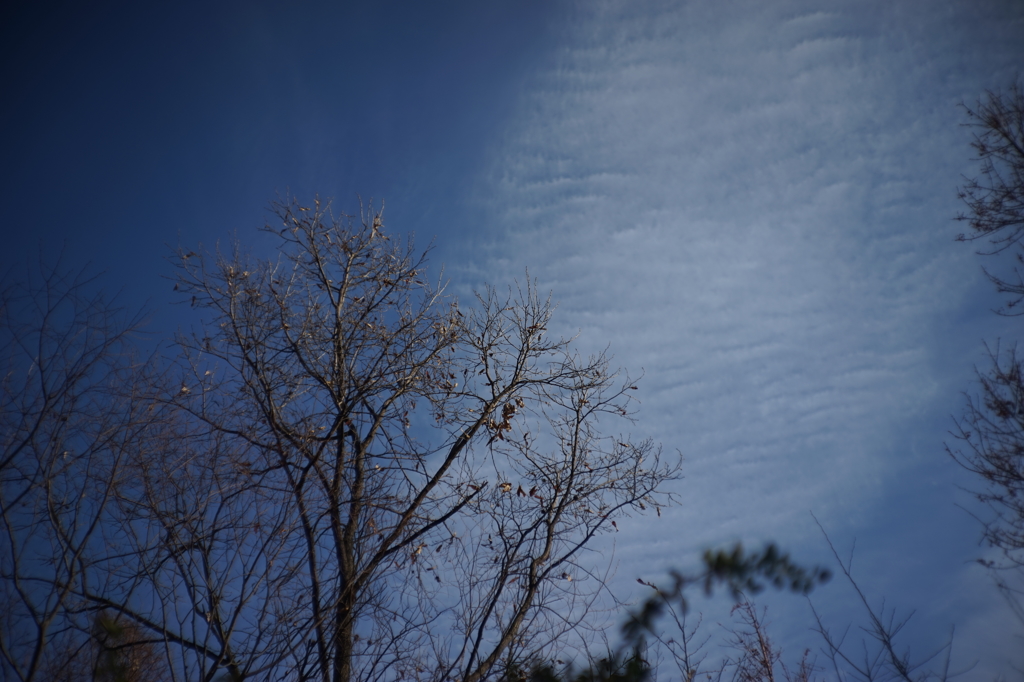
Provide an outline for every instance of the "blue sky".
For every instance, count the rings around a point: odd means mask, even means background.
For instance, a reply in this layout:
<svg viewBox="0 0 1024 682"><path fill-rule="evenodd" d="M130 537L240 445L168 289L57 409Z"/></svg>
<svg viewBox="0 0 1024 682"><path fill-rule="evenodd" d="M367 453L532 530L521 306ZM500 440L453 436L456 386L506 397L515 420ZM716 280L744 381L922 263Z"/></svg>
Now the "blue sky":
<svg viewBox="0 0 1024 682"><path fill-rule="evenodd" d="M1013 338L1015 328L988 313L995 303L970 247L955 243L956 186L973 170L960 103L1009 84L1024 64L1024 8L1017 2L730 0L723 2L449 3L295 4L244 3L105 6L102 10L32 6L5 10L2 68L4 268L62 247L73 262L91 262L130 303L153 306L155 330L178 325L181 309L169 308L168 246L250 235L266 218L265 205L277 195L322 193L352 211L358 196L386 200L389 229L415 232L463 295L485 282L501 285L529 272L560 301L558 324L586 350L610 349L618 364L644 375L637 429L685 456L679 506L661 519L637 518L616 537L616 586L625 597L638 576L652 580L709 545L774 539L808 563L829 558L811 511L845 552L856 541L855 570L867 592L905 611L917 609L908 641L918 651L937 646L956 623L956 650L980 680L1008 670L1018 628L972 560L984 553L961 486L974 483L943 454L943 440L988 340ZM773 599L783 637L797 647L808 620L805 604ZM850 596L836 583L814 597L837 626L850 620Z"/></svg>

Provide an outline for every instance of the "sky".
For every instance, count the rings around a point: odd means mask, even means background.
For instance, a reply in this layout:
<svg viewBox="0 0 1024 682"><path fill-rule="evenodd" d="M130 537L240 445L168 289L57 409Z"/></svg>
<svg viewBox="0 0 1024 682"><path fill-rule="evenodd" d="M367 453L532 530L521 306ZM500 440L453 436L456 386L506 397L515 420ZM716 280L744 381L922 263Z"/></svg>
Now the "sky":
<svg viewBox="0 0 1024 682"><path fill-rule="evenodd" d="M906 643L919 653L940 646L955 623L954 658L979 680L1010 672L1021 632L974 560L986 553L965 487L975 483L944 454L948 433L989 341L1014 339L1015 327L990 313L996 303L972 246L956 243L957 185L975 171L961 104L1012 82L1024 63L1024 6L1020 2L799 0L495 2L265 3L14 4L3 10L1 127L3 224L0 266L13 271L40 254L99 270L126 305L150 307L157 336L184 323L186 310L172 306L170 248L241 237L257 242L270 200L287 195L332 197L342 211L385 200L388 229L414 233L462 298L486 283L502 286L528 275L559 302L556 325L585 352L608 349L616 364L642 377L636 434L649 435L683 457L685 478L673 485L680 503L661 518L635 517L604 550L616 563L613 589L628 599L637 577L655 581L672 567L690 565L703 547L774 540L807 564L831 560L816 517L844 557L854 546L854 570L868 596L912 617ZM769 600L783 643L802 647L809 621L806 603L791 598ZM838 580L815 593L814 604L839 628L855 614L851 593Z"/></svg>

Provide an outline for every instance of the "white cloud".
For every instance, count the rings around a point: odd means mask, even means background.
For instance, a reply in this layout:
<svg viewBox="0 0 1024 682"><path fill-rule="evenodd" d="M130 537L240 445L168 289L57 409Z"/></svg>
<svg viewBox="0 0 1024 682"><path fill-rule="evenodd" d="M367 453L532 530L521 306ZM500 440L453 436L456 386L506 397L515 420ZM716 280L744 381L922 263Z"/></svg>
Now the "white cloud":
<svg viewBox="0 0 1024 682"><path fill-rule="evenodd" d="M970 165L957 102L1000 83L1022 56L1016 38L1024 25L1009 9L980 17L968 5L923 3L830 3L827 13L808 3L602 3L580 7L559 56L535 80L485 179L473 190L496 229L470 243L479 268L462 276L499 283L521 275L525 266L561 301L558 318L566 335L582 329L581 345L594 350L609 343L618 363L645 372L640 429L686 457L686 478L677 488L684 504L660 524L639 520L619 542L622 580L631 581L639 567L677 565L698 547L737 538L778 540L811 553L821 549L807 510L813 509L829 527L862 534L862 543L888 544L896 556L910 532L885 521L903 475L942 480L919 504L935 506L936 524L949 522L953 475L941 453L942 425L977 356L943 367L952 350L980 340L985 330L950 325L983 290L971 255L951 243L956 184ZM939 587L968 557L974 538L958 540L954 568L933 563L928 580L890 568L897 591L908 581ZM674 555L652 537L680 534ZM985 629L985 620L972 612L965 627ZM974 642L979 630L961 635Z"/></svg>

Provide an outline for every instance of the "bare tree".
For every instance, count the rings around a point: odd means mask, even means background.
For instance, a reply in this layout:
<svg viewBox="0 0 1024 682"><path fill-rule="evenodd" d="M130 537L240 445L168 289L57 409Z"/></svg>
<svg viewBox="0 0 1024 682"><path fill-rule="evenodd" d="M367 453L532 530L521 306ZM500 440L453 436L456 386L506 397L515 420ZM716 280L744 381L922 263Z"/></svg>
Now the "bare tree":
<svg viewBox="0 0 1024 682"><path fill-rule="evenodd" d="M222 433L206 431L177 413L174 418L151 423L145 436L146 449L129 467L110 523L109 535L117 541L105 566L105 583L81 595L147 633L148 641L161 644L171 677L186 680L242 679L267 674L285 655L280 651L294 639L294 622L280 616L282 587L289 575L272 568L287 559L287 514L252 484L252 476Z"/></svg>
<svg viewBox="0 0 1024 682"><path fill-rule="evenodd" d="M777 649L768 637L765 624L766 610L759 612L751 602L744 600L733 607L732 616L739 614L742 625L733 629L732 645L740 654L731 664L735 668L733 678L738 682L775 682L775 671L781 660L781 651Z"/></svg>
<svg viewBox="0 0 1024 682"><path fill-rule="evenodd" d="M993 247L987 254L991 255L1013 249L1017 266L1024 263L1024 253L1020 249L1024 231L1024 89L1020 82L1015 82L1006 93L990 92L973 107L964 106L968 119L967 126L976 131L972 144L980 164L981 176L967 180L958 195L968 208L968 213L958 215L958 220L967 222L972 231L972 235L959 235L960 240L988 239ZM1014 314L1024 297L1024 280L1016 266L1009 277L987 273L1000 292L1011 295L1005 311Z"/></svg>
<svg viewBox="0 0 1024 682"><path fill-rule="evenodd" d="M603 585L587 546L626 513L667 503L661 485L676 475L677 461L664 462L655 445L608 429L631 416L632 380L614 375L605 357L580 358L567 341L547 334L552 307L529 282L503 296L488 288L466 312L425 279L425 254L385 233L380 212L367 212L359 224L318 202L278 206L283 227L266 228L281 243L278 259L257 261L235 244L228 253L181 252L176 289L205 316L200 327L181 338L181 370L162 399L175 415L148 425L146 448L118 493L117 557L109 557L105 584L81 589L80 596L130 620L165 646L176 678L213 680L219 676L334 681L408 678L478 680L493 678L521 651L543 650L568 632L580 632L591 600Z"/></svg>
<svg viewBox="0 0 1024 682"><path fill-rule="evenodd" d="M97 682L158 682L166 679L164 658L156 645L142 628L128 619L101 611L95 613L93 620L93 663L90 677ZM68 680L88 678L67 676ZM57 679L60 675L53 675L48 679Z"/></svg>
<svg viewBox="0 0 1024 682"><path fill-rule="evenodd" d="M980 395L967 395L965 410L953 434L960 444L959 448L946 447L949 454L966 469L976 474L985 482L985 486L976 492L976 496L993 511L992 518L984 520L984 537L990 545L1002 550L1005 561L1001 567L1024 568L1024 389L1023 368L1014 346L1002 353L997 345L990 353L991 367L987 373L979 373Z"/></svg>
<svg viewBox="0 0 1024 682"><path fill-rule="evenodd" d="M1010 604L1024 623L1024 603L1021 598L1024 587L1024 382L1021 363L1012 344L1001 350L998 343L990 353L990 368L978 372L979 389L968 395L963 415L957 420L953 435L959 444L946 450L966 470L978 475L981 484L974 493L993 513L983 520L985 541L1003 553L1003 560L984 560ZM980 164L981 177L967 180L959 195L969 211L957 217L972 227L971 239L989 238L993 248L984 255L994 255L1013 250L1013 267L1009 275L985 271L999 292L1009 296L1003 314L1020 315L1019 307L1024 298L1024 282L1020 268L1024 261L1021 239L1024 234L1024 87L1017 81L1005 93L990 92L974 107L965 107L969 120L967 125L975 131L973 146Z"/></svg>
<svg viewBox="0 0 1024 682"><path fill-rule="evenodd" d="M723 666L723 671L731 673L731 679L737 682L773 682L777 679L783 679L787 682L810 682L817 670L809 649L805 649L796 667L791 671L782 660L782 650L773 643L768 634L767 608L758 609L751 601L744 599L733 607L732 616L741 622L730 629L732 637L730 644L738 653L736 658L728 659Z"/></svg>
<svg viewBox="0 0 1024 682"><path fill-rule="evenodd" d="M87 633L69 631L51 641L38 678L50 682L164 682L169 679L163 654L158 643L153 641L145 632L130 621L103 611L94 611L91 616L91 630Z"/></svg>
<svg viewBox="0 0 1024 682"><path fill-rule="evenodd" d="M898 618L894 609L887 609L883 599L876 610L852 575L852 555L844 562L826 533L819 524L826 541L844 576L864 608L868 624L858 628L863 635L850 637L851 625L846 625L842 632L837 634L827 627L819 613L811 607L816 623L815 631L819 634L825 646L823 651L830 661L838 679L862 680L868 682L899 680L906 682L943 682L958 675L950 670L953 641L952 631L946 643L926 655L915 658L909 648L898 640L914 613Z"/></svg>
<svg viewBox="0 0 1024 682"><path fill-rule="evenodd" d="M680 679L686 682L692 682L699 679L721 679L724 673L723 668L716 659L709 658L708 644L713 636L705 631L703 617L700 613L693 617L681 606L666 600L664 604L664 613L669 621L667 627L650 628L650 640L647 644L646 654L651 660L652 666L658 667L670 664L675 667Z"/></svg>
<svg viewBox="0 0 1024 682"><path fill-rule="evenodd" d="M3 679L34 680L58 666L69 667L90 642L89 606L79 599L91 579L96 557L104 552L107 513L116 494L125 460L146 417L147 408L129 338L140 318L125 315L93 289L95 283L81 272L69 273L58 263L52 267L43 265L20 281L5 283L0 294L0 374L3 384L0 394L0 645L0 669Z"/></svg>
<svg viewBox="0 0 1024 682"><path fill-rule="evenodd" d="M577 668L574 661L534 655L530 667L514 666L504 678L510 682L528 679L534 682L643 682L657 677L661 668L673 664L683 682L735 680L775 680L778 670L787 682L808 682L817 670L808 649L792 671L781 662L781 652L769 639L764 619L766 611L759 612L745 595L758 593L768 586L804 594L830 579L831 572L820 566L808 569L794 563L772 543L759 551L747 552L738 544L727 550L706 551L703 556L704 569L694 574L672 571L672 586L663 588L639 578L638 582L654 590L639 608L630 612L622 627L622 640L618 648L602 656L588 656L585 667ZM686 594L693 586L701 586L706 596L711 596L716 587L725 586L737 604L731 614L734 619L739 615L740 625L719 625L728 636L724 644L739 655L717 655L708 645L715 635L702 629L703 619L699 616L688 622L690 601Z"/></svg>

